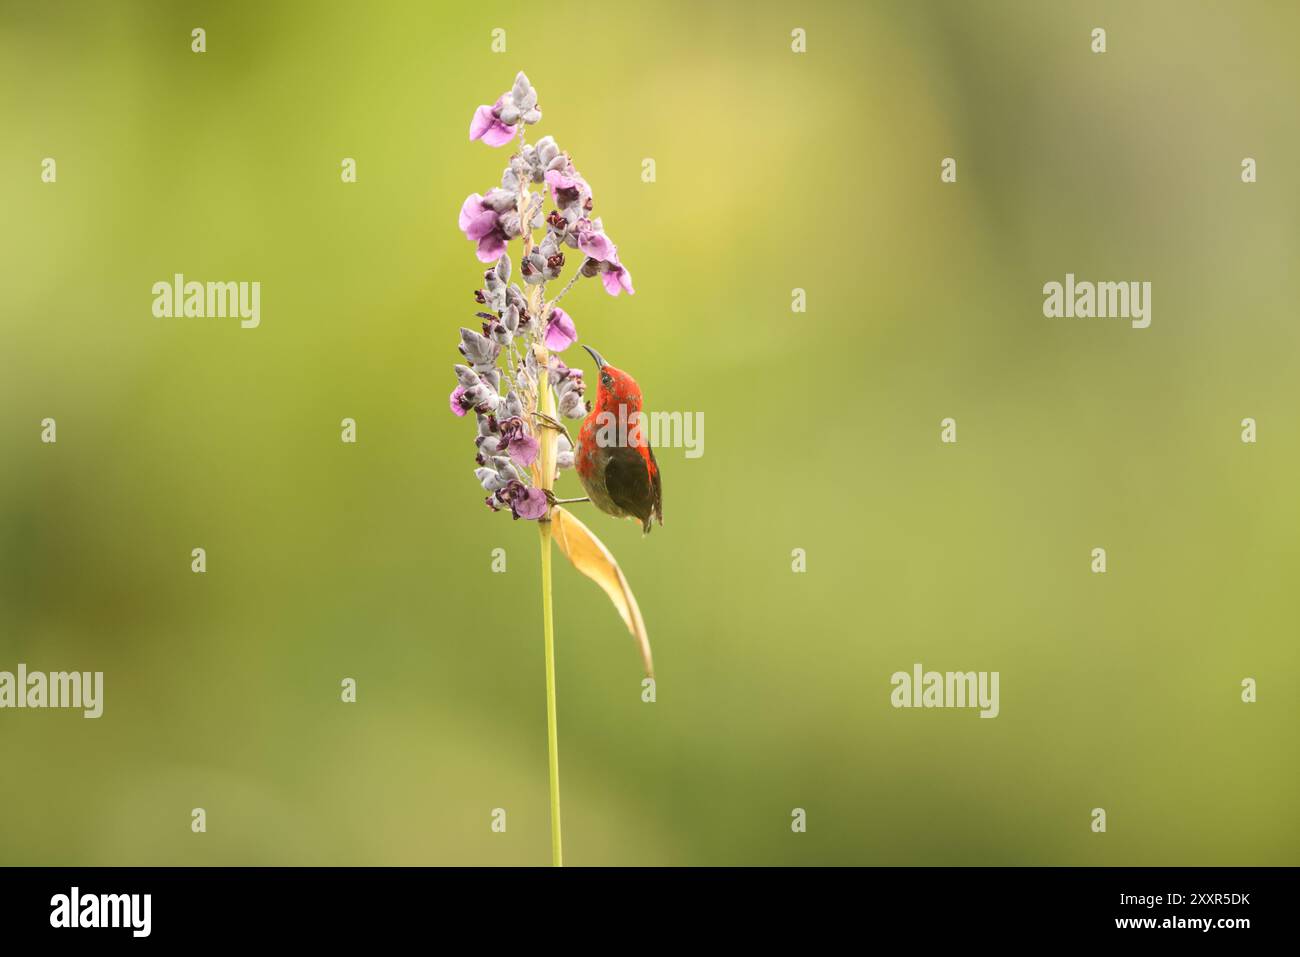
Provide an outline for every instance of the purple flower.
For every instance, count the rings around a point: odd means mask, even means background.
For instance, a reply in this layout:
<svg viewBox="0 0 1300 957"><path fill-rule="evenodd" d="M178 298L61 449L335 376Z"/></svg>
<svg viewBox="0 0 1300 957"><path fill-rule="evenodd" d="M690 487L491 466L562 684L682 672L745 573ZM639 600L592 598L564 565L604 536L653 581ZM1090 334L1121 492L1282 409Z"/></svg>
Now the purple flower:
<svg viewBox="0 0 1300 957"><path fill-rule="evenodd" d="M524 467L531 466L539 454L540 443L526 428L522 417L514 416L500 423L501 441L514 464Z"/></svg>
<svg viewBox="0 0 1300 957"><path fill-rule="evenodd" d="M555 352L562 351L577 340L576 328L571 318L560 307L554 307L551 312L545 332L545 344L548 350Z"/></svg>
<svg viewBox="0 0 1300 957"><path fill-rule="evenodd" d="M630 273L620 262L616 250L611 259L602 263L600 274L605 290L612 296L618 296L622 291L626 291L629 295L634 294Z"/></svg>
<svg viewBox="0 0 1300 957"><path fill-rule="evenodd" d="M589 186L583 178L571 169L565 172L557 170L548 170L545 174L545 181L551 188L553 202L562 208L568 206L577 201L583 202L584 206L591 197L591 191Z"/></svg>
<svg viewBox="0 0 1300 957"><path fill-rule="evenodd" d="M450 395L450 405L451 411L459 417L463 417L467 412L468 408L463 402L463 397L466 391L466 387L458 385Z"/></svg>
<svg viewBox="0 0 1300 957"><path fill-rule="evenodd" d="M515 464L525 467L531 466L539 454L540 444L536 438L526 433L521 432L509 440L507 448L510 458Z"/></svg>
<svg viewBox="0 0 1300 957"><path fill-rule="evenodd" d="M548 504L545 492L538 488L526 486L517 479L513 479L486 499L487 504L495 510L499 509L497 503L508 504L516 519L537 520L547 514Z"/></svg>
<svg viewBox="0 0 1300 957"><path fill-rule="evenodd" d="M616 246L604 232L599 219L593 222L583 217L576 225L576 236L579 248L586 256L598 261L608 261L616 256Z"/></svg>
<svg viewBox="0 0 1300 957"><path fill-rule="evenodd" d="M503 123L499 118L505 97L504 93L493 106L482 105L478 107L472 118L469 130L470 141L481 139L489 146L500 147L512 141L516 131L516 126Z"/></svg>
<svg viewBox="0 0 1300 957"><path fill-rule="evenodd" d="M477 256L481 262L491 262L500 258L506 249L507 239L498 213L484 202L484 198L479 193L473 193L465 200L459 215L459 227L469 240L477 243Z"/></svg>
<svg viewBox="0 0 1300 957"><path fill-rule="evenodd" d="M537 520L543 517L547 513L548 503L544 492L540 488L519 486L512 491L510 503L513 514L516 519Z"/></svg>

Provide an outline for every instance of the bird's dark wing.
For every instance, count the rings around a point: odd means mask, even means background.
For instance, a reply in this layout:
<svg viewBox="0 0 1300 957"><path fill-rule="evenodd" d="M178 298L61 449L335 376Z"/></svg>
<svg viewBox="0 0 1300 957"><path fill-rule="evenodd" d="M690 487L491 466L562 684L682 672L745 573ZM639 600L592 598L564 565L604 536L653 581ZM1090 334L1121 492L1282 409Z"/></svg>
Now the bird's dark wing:
<svg viewBox="0 0 1300 957"><path fill-rule="evenodd" d="M648 448L650 461L653 467L651 471L651 478L653 497L653 515L661 526L663 525L662 493L661 476L652 448Z"/></svg>
<svg viewBox="0 0 1300 957"><path fill-rule="evenodd" d="M640 519L644 524L648 524L652 509L651 481L646 461L637 449L624 446L609 449L604 478L607 491L612 501L625 512Z"/></svg>

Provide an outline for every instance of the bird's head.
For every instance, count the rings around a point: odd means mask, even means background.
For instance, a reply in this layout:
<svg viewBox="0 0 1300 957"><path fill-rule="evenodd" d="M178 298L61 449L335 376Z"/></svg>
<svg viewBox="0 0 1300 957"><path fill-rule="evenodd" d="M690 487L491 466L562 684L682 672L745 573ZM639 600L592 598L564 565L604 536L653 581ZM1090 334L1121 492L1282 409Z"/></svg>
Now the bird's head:
<svg viewBox="0 0 1300 957"><path fill-rule="evenodd" d="M606 363L600 354L588 346L583 346L591 355L597 366L598 380L596 410L611 410L620 405L627 405L630 411L640 411L642 399L640 388L631 375Z"/></svg>

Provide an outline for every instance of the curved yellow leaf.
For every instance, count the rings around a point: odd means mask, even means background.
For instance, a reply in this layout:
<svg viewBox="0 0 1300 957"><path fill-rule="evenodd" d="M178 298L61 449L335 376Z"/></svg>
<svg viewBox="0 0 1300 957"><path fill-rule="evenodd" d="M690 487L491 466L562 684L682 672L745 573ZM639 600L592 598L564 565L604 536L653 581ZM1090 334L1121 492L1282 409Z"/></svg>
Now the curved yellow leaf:
<svg viewBox="0 0 1300 957"><path fill-rule="evenodd" d="M650 645L644 622L637 603L624 574L608 549L587 526L560 506L554 506L551 511L553 536L556 544L577 570L593 580L604 590L619 612L638 645L646 675L653 678L653 667Z"/></svg>

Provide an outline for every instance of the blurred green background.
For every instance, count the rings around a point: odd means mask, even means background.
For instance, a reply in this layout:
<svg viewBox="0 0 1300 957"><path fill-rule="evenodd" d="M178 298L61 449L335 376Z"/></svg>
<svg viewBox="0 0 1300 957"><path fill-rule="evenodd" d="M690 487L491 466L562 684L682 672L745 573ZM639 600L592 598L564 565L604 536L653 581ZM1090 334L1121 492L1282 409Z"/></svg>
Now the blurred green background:
<svg viewBox="0 0 1300 957"><path fill-rule="evenodd" d="M485 510L472 473L471 424L447 412L456 337L483 269L455 225L462 199L496 183L507 153L465 140L470 115L525 69L540 92L544 123L588 179L638 290L617 300L584 282L565 300L583 339L639 378L651 408L705 413L705 455L660 449L667 525L644 540L635 525L580 511L620 559L644 610L657 660L658 703L642 704L637 652L604 595L557 558L556 624L566 859L569 864L1297 864L1298 423L1295 263L1300 250L1297 7L1171 3L655 4L612 11L579 4L4 3L0 8L3 323L0 338L0 669L104 670L106 713L0 711L0 862L8 864L546 864L549 858L544 691L536 529ZM912 666L1001 672L1001 715L891 709L889 675ZM1153 325L1042 318L1042 285L1069 271L1083 279L1152 281ZM178 271L195 280L260 280L263 321L153 319L151 285ZM1109 549L1109 573L1088 572L1094 546ZM339 703L342 677L358 679L358 704ZM958 183L939 183L942 157L958 158ZM938 442L944 416L958 420L958 445ZM1258 445L1239 442L1244 416L1259 420ZM208 834L190 833L190 808L207 809ZM1259 183L1241 184L1242 157L1258 159ZM342 417L358 420L358 444L339 442ZM208 573L190 573L190 549L207 548ZM340 183L341 158L356 157L359 182ZM1090 52L1092 27L1107 28L1109 53ZM1259 680L1258 704L1238 700L1245 676ZM57 445L38 441L44 417L58 419ZM1090 833L1090 809L1108 811L1108 834ZM808 833L791 833L791 808L807 809ZM57 184L39 181L44 156L58 160ZM489 830L492 808L507 808L508 832ZM507 549L508 573L490 573L494 547ZM507 29L507 53L490 52L492 28ZM791 573L791 549L807 549L807 573ZM807 30L807 54L790 52L793 28ZM807 289L808 312L791 314L794 287ZM196 26L207 29L207 53L189 51Z"/></svg>

